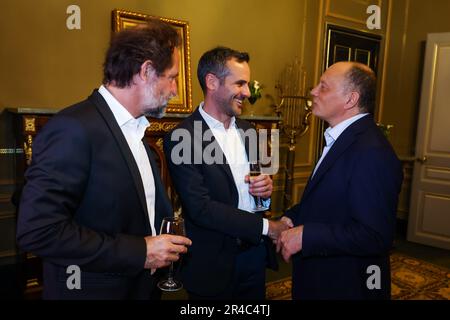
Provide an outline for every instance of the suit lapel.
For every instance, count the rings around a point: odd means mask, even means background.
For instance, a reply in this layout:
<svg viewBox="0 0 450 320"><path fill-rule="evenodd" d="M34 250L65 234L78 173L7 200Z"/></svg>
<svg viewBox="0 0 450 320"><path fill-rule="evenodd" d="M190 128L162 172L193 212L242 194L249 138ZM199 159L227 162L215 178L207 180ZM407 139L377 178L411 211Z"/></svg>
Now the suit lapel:
<svg viewBox="0 0 450 320"><path fill-rule="evenodd" d="M345 129L332 146L328 153L326 155L316 172L313 178L310 177L309 181L305 189L303 197L304 198L308 195L321 180L326 173L334 164L339 158L355 141L360 132L367 130L369 125L373 120L372 116L368 115L352 123L349 127Z"/></svg>
<svg viewBox="0 0 450 320"><path fill-rule="evenodd" d="M141 177L135 160L130 149L126 140L111 110L101 95L96 89L93 93L89 98L96 106L99 112L102 116L113 135L126 162L133 180L143 211L148 222L148 214L144 190ZM149 227L149 228L151 232L151 228ZM153 171L153 165L152 168Z"/></svg>
<svg viewBox="0 0 450 320"><path fill-rule="evenodd" d="M213 135L212 134L211 141L205 141L203 138L205 134L206 131L210 129L208 125L201 115L198 109L199 108L194 112L193 117L194 121L202 121L202 153L208 145L212 144L216 144L214 146L214 150L220 150L220 151L222 155L223 164L216 164L215 166L220 169L218 170L223 170L226 174L233 186L235 186L235 182L229 165L227 162L227 160L223 151ZM237 191L236 189L236 193L237 195Z"/></svg>
<svg viewBox="0 0 450 320"><path fill-rule="evenodd" d="M161 180L160 175L157 164L152 151L149 146L146 142L144 136L143 141L150 163L154 179L155 189L155 229L158 234L161 227L161 223L163 218L173 214L172 210L169 203L170 203L166 193L165 188Z"/></svg>
<svg viewBox="0 0 450 320"><path fill-rule="evenodd" d="M325 157L319 167L314 177L310 180L304 193L305 198L309 192L318 184L328 170L332 167L335 162L350 145L355 141L355 137L353 136L345 139L340 139L345 137L339 137Z"/></svg>

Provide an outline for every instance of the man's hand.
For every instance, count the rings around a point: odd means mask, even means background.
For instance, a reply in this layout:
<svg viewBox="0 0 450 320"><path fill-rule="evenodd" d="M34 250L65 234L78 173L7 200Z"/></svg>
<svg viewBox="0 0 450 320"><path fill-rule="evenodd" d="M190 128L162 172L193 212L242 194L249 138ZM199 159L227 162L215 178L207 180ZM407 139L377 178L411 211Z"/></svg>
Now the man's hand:
<svg viewBox="0 0 450 320"><path fill-rule="evenodd" d="M253 195L254 196L258 196L264 198L268 198L270 197L272 193L273 187L272 179L268 175L262 174L258 176L251 177L248 175L245 176L245 181L250 184L249 185L249 193Z"/></svg>
<svg viewBox="0 0 450 320"><path fill-rule="evenodd" d="M149 236L145 237L146 244L147 248L147 256L144 267L146 269L155 269L167 266L172 262L176 262L179 258L179 254L188 252L186 246L190 246L192 244L191 240L185 237L181 236L166 234L157 236Z"/></svg>
<svg viewBox="0 0 450 320"><path fill-rule="evenodd" d="M275 221L269 220L269 226L268 235L276 244L276 241L282 232L288 229L293 227L293 224L290 218L286 217L282 217L279 221Z"/></svg>
<svg viewBox="0 0 450 320"><path fill-rule="evenodd" d="M288 262L291 256L296 253L302 251L302 242L303 230L304 226L301 225L282 232L280 236L277 241L277 252L282 252L282 255L285 261Z"/></svg>

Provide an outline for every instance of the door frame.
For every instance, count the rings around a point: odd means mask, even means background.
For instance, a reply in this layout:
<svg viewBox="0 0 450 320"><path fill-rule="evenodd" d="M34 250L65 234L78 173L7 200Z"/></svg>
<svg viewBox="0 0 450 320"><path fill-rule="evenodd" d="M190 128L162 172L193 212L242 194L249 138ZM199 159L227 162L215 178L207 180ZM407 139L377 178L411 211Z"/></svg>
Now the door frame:
<svg viewBox="0 0 450 320"><path fill-rule="evenodd" d="M410 241L432 246L446 249L450 249L450 236L436 234L432 234L432 231L423 230L422 226L425 214L420 207L424 202L420 196L422 192L437 197L441 196L450 197L450 192L442 194L433 190L428 192L424 185L426 180L431 185L433 178L427 176L427 170L437 172L446 170L449 171L450 167L445 167L446 164L433 157L432 152L428 153L427 146L429 145L432 123L431 125L433 110L432 106L436 97L436 92L434 89L436 85L437 70L439 61L438 57L439 43L450 43L450 32L445 33L428 33L427 37L423 69L423 77L421 87L419 113L416 138L415 151L415 158L411 188L410 207L408 219L408 225L407 240ZM434 177L435 181L435 187L439 185L439 177ZM446 186L450 180L444 180L442 185ZM438 152L436 152L434 157L439 157Z"/></svg>
<svg viewBox="0 0 450 320"><path fill-rule="evenodd" d="M383 37L382 35L369 32L358 29L354 29L344 26L339 25L335 23L325 22L324 44L321 72L322 74L329 66L329 58L331 50L330 44L331 32L333 31L343 33L354 36L356 38L363 38L377 42L377 53L374 58L376 62L375 63L375 69L374 71L376 75L380 75L380 64L381 58ZM316 137L315 154L315 162L317 162L321 155L324 145L324 139L323 134L326 129L326 124L322 119L317 119L317 124L315 132ZM381 89L377 88L377 92Z"/></svg>

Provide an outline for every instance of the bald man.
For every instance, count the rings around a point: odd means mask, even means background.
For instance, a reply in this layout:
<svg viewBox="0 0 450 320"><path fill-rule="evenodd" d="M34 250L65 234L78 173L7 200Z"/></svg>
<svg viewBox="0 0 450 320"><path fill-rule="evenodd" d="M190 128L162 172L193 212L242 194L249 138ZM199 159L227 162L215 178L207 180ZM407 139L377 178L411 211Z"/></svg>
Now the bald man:
<svg viewBox="0 0 450 320"><path fill-rule="evenodd" d="M403 176L401 164L389 143L375 123L373 117L376 93L376 79L373 71L365 65L351 62L340 62L331 66L322 76L319 83L311 92L313 99L313 114L330 124L324 134L326 142L323 152L312 173L304 192L301 202L287 211L282 219L291 220L295 227L283 232L277 241L277 249L281 251L285 260L293 259L293 282L292 295L293 299L390 299L390 271L389 252L393 244L398 196Z"/></svg>

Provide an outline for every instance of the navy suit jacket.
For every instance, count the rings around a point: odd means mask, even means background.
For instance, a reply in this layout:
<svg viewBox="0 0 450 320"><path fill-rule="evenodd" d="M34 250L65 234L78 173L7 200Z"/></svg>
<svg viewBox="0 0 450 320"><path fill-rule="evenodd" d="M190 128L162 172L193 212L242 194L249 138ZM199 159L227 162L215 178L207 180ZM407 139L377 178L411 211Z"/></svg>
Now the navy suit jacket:
<svg viewBox="0 0 450 320"><path fill-rule="evenodd" d="M222 292L232 280L236 256L239 252L237 238L249 245L257 245L264 240L267 250L267 265L271 268L277 268L277 263L272 244L267 237L262 237L263 220L261 216L238 209L239 196L231 170L227 163L221 164L195 163L195 158L201 159L202 155L206 148L218 150L224 155L213 135L211 141L201 140L208 127L198 109L194 113L178 125L176 129L168 134L164 140L164 149L171 177L181 200L185 219L187 236L192 240L192 244L183 260L184 264L182 268L183 282L188 291L203 296L214 296ZM175 164L171 154L179 142L174 134L177 129L182 130L191 138L189 159L192 163ZM254 129L249 122L236 119L237 127L245 131ZM249 155L248 140L244 140L247 153ZM196 131L195 122L201 126L201 130Z"/></svg>
<svg viewBox="0 0 450 320"><path fill-rule="evenodd" d="M34 143L32 164L26 172L26 184L23 190L18 216L17 238L19 246L24 250L43 258L44 284L44 298L55 299L148 299L159 293L155 286L155 279L148 270L143 269L146 256L146 244L144 237L151 234L143 186L138 168L124 136L110 109L101 95L95 90L89 98L56 114L40 131ZM163 217L172 215L172 210L160 178L158 167L148 146L144 142L150 160L156 187L155 227L158 231ZM68 290L66 283L69 276L66 271L68 265L78 265L81 270L81 290Z"/></svg>
<svg viewBox="0 0 450 320"><path fill-rule="evenodd" d="M403 176L401 164L389 143L374 122L373 117L368 115L354 122L339 136L320 165L314 177L308 181L300 203L291 208L285 215L292 219L295 225L304 225L303 238L303 249L293 257L293 288L292 295L294 299L390 299L390 275L389 252L393 243L398 196ZM371 270L378 267L380 272Z"/></svg>

